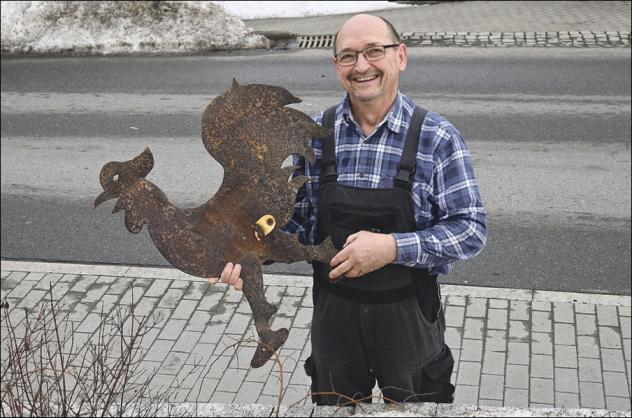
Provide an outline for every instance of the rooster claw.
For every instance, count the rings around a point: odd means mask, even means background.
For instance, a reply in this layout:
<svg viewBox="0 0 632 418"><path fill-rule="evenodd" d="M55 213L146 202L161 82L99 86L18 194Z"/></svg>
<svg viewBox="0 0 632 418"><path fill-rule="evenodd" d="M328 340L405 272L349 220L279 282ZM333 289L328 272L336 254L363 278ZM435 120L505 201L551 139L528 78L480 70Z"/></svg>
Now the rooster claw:
<svg viewBox="0 0 632 418"><path fill-rule="evenodd" d="M259 342L256 350L251 360L250 364L252 368L258 368L264 365L275 353L286 340L288 338L289 332L287 328L282 328L276 331L270 331L262 336L262 341Z"/></svg>

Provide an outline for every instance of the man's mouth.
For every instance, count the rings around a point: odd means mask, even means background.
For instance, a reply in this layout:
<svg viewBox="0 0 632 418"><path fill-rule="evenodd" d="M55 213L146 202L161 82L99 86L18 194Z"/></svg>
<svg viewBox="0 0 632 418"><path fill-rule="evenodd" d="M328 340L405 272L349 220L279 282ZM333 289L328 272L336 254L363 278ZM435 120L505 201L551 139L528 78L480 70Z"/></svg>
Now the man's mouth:
<svg viewBox="0 0 632 418"><path fill-rule="evenodd" d="M367 76L355 77L354 76L353 81L361 83L365 82L369 82L379 77L379 75L369 75Z"/></svg>

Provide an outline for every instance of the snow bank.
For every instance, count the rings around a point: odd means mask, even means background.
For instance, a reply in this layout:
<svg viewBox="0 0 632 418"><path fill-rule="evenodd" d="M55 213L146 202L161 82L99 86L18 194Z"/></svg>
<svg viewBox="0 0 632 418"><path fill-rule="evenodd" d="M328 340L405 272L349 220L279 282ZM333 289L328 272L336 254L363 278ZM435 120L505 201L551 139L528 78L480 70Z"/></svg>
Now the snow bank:
<svg viewBox="0 0 632 418"><path fill-rule="evenodd" d="M1 15L1 34L0 43L2 54L63 54L78 55L186 53L222 49L261 48L270 47L267 39L251 32L239 18L226 12L222 7L214 3L197 1L94 1L3 1Z"/></svg>
<svg viewBox="0 0 632 418"><path fill-rule="evenodd" d="M404 4L398 4L386 1L267 1L263 2L259 1L213 1L213 3L220 4L228 12L242 19L283 18L352 13L403 7L410 7L410 5Z"/></svg>

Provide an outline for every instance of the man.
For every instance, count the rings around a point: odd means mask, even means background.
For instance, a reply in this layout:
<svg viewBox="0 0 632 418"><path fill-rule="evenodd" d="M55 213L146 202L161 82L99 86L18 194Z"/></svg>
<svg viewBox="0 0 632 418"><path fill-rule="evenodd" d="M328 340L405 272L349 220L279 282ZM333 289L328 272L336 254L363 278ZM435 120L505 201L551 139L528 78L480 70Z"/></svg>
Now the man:
<svg viewBox="0 0 632 418"><path fill-rule="evenodd" d="M407 49L390 23L379 17L359 14L345 22L336 35L333 60L339 80L347 94L343 102L316 117L316 122L335 128L335 141L314 139L312 143L318 158L313 167L300 158L304 173L312 180L298 193L295 215L287 230L298 233L304 243L315 244L330 236L340 250L328 266L314 262L314 309L311 334L312 354L305 367L312 380L313 400L319 404L340 405L359 399L369 401L376 379L386 401L452 402L454 387L450 382L454 360L444 340L445 326L437 275L448 273L455 261L473 257L483 249L486 241L485 215L468 150L455 127L438 114L418 108L411 99L398 91L399 74L407 67ZM222 281L241 289L240 267L229 263L221 276Z"/></svg>

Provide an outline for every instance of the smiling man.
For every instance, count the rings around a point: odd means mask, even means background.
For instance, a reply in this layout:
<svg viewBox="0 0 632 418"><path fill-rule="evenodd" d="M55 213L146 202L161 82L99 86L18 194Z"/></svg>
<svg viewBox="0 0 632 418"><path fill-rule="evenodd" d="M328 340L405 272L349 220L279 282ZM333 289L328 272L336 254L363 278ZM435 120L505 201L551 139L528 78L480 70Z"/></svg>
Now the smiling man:
<svg viewBox="0 0 632 418"><path fill-rule="evenodd" d="M360 13L345 22L336 35L333 61L340 83L347 93L342 102L318 114L316 121L334 130L331 139L311 141L318 158L313 166L298 158L299 173L311 179L298 194L294 217L285 229L297 233L305 244L318 244L330 235L339 251L328 266L314 262L314 308L311 333L312 354L304 367L312 379L313 400L320 405L345 405L356 399L369 403L376 380L387 402L453 402L454 387L450 382L454 362L451 352L444 339L445 324L437 275L448 273L455 261L468 259L481 252L486 242L486 218L468 150L459 131L439 114L425 111L398 90L399 76L407 67L407 50L392 25L382 18ZM240 268L228 263L220 279L241 289Z"/></svg>

